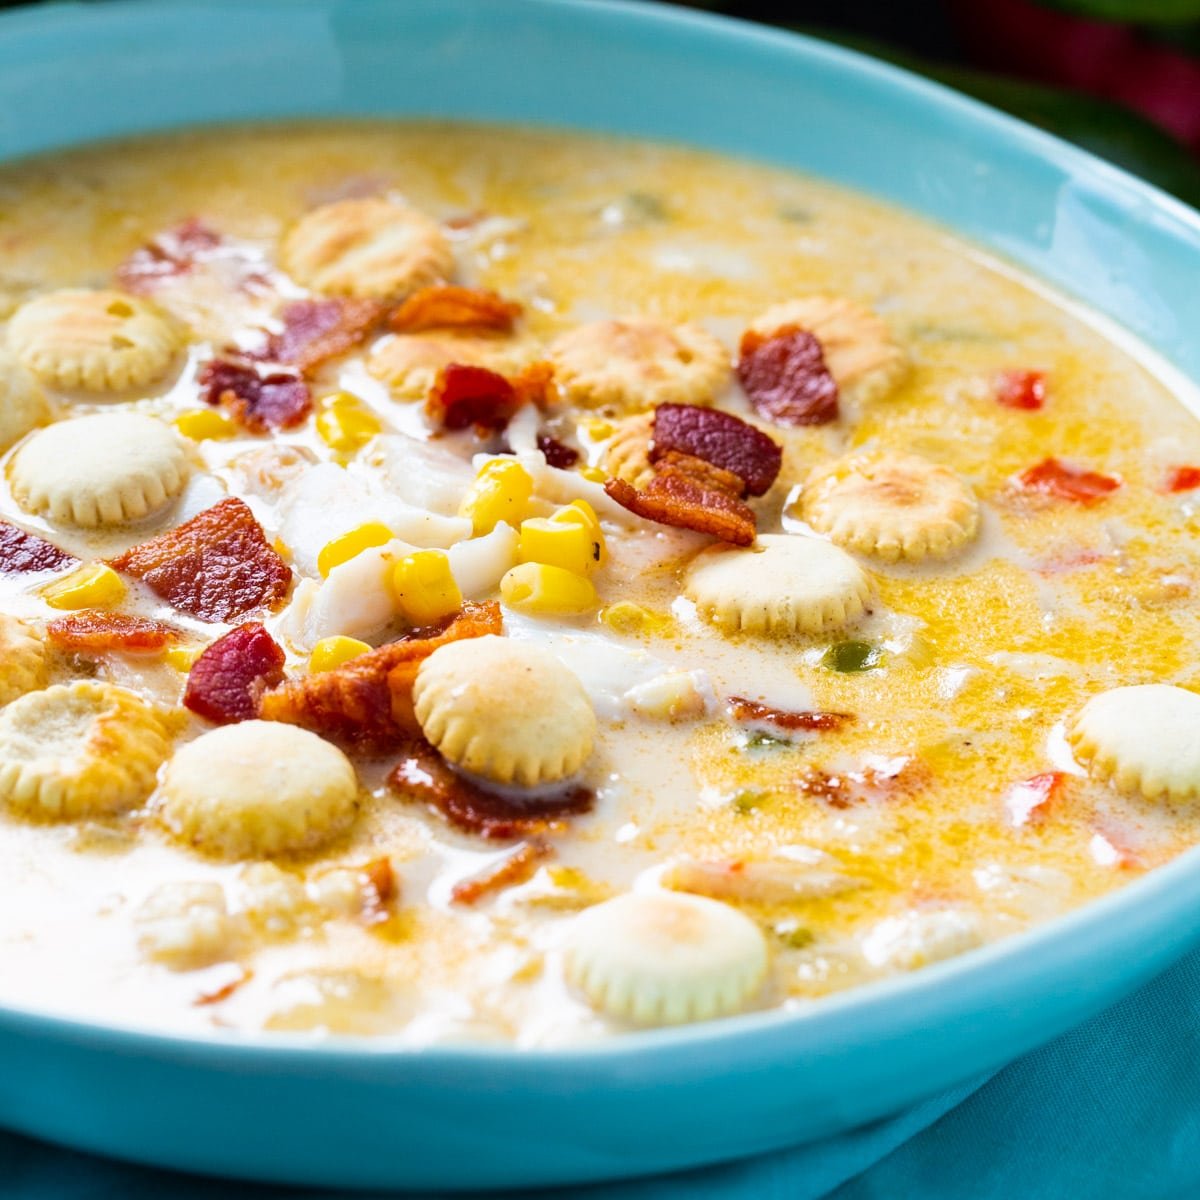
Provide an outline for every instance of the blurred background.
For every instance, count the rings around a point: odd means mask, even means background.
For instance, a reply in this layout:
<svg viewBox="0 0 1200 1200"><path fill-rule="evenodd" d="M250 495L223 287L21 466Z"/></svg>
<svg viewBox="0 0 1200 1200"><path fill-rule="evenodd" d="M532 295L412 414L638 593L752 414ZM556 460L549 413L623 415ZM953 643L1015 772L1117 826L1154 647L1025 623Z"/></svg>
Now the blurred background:
<svg viewBox="0 0 1200 1200"><path fill-rule="evenodd" d="M1200 0L789 0L674 0L686 6L787 27L847 44L930 76L1076 142L1146 178L1200 208ZM1 9L32 0L0 0Z"/></svg>
<svg viewBox="0 0 1200 1200"><path fill-rule="evenodd" d="M921 72L1081 144L1147 178L1200 208L1200 0L877 0L794 0L790 3L699 1L693 7L788 27L847 44Z"/></svg>

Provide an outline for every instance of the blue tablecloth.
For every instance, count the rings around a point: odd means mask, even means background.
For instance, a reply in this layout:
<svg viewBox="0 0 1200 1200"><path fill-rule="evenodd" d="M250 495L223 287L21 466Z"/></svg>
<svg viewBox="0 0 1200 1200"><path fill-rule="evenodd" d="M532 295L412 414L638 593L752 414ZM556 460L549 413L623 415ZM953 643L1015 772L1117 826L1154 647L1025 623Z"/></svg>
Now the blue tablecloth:
<svg viewBox="0 0 1200 1200"><path fill-rule="evenodd" d="M541 1193L538 1200L782 1200L956 1200L1196 1200L1200 1195L1200 956L1188 958L1122 1004L990 1078L976 1081L897 1117L831 1141L750 1161L659 1180ZM141 1200L168 1195L174 1200L287 1200L330 1195L293 1188L243 1187L108 1163L0 1133L0 1195L6 1200Z"/></svg>

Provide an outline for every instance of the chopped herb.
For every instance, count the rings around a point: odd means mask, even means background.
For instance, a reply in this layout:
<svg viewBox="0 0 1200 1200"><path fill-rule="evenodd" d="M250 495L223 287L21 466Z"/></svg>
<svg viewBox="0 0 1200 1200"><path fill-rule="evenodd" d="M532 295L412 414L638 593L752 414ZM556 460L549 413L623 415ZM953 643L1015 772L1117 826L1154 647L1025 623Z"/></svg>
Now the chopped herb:
<svg viewBox="0 0 1200 1200"><path fill-rule="evenodd" d="M749 750L760 750L773 749L792 745L789 739L779 737L763 732L754 732L749 735L745 742L745 748Z"/></svg>
<svg viewBox="0 0 1200 1200"><path fill-rule="evenodd" d="M791 949L803 949L815 942L815 935L811 930L793 921L782 921L774 926L773 931L783 945Z"/></svg>
<svg viewBox="0 0 1200 1200"><path fill-rule="evenodd" d="M761 807L769 798L766 793L749 790L743 790L735 794L731 801L732 807L741 814L747 814Z"/></svg>
<svg viewBox="0 0 1200 1200"><path fill-rule="evenodd" d="M781 220L797 224L808 224L814 219L814 212L800 205L789 205L781 207L776 214Z"/></svg>
<svg viewBox="0 0 1200 1200"><path fill-rule="evenodd" d="M833 644L826 653L823 660L825 667L843 673L855 673L873 669L881 665L883 657L882 651L869 643L852 640Z"/></svg>
<svg viewBox="0 0 1200 1200"><path fill-rule="evenodd" d="M668 219L668 213L661 200L653 194L644 192L631 192L625 199L625 206L630 217L645 221L664 221Z"/></svg>
<svg viewBox="0 0 1200 1200"><path fill-rule="evenodd" d="M933 342L956 342L993 343L999 340L995 335L987 332L964 327L946 326L923 322L916 322L910 328L910 335L917 339Z"/></svg>

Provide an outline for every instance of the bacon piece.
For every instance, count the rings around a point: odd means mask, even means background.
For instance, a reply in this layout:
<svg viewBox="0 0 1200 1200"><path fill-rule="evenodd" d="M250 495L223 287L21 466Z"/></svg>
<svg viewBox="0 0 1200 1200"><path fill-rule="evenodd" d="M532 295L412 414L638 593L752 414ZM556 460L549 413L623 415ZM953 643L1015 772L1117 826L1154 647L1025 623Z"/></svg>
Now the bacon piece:
<svg viewBox="0 0 1200 1200"><path fill-rule="evenodd" d="M748 330L742 337L736 371L741 384L756 412L779 425L794 427L830 423L838 418L838 387L826 364L820 341L809 332L798 329L786 329L768 338Z"/></svg>
<svg viewBox="0 0 1200 1200"><path fill-rule="evenodd" d="M883 802L913 795L929 785L930 777L928 768L917 759L903 754L867 763L861 769L835 773L813 769L805 772L796 782L797 788L806 795L820 800L837 809L845 809L857 804Z"/></svg>
<svg viewBox="0 0 1200 1200"><path fill-rule="evenodd" d="M539 433L536 440L537 446L543 453L549 466L561 469L569 469L575 466L580 456L579 452L573 448L566 445L549 434Z"/></svg>
<svg viewBox="0 0 1200 1200"><path fill-rule="evenodd" d="M235 497L228 497L172 530L137 545L108 562L110 566L144 581L156 594L180 611L207 621L231 621L257 609L274 607L287 596L293 573L267 541L247 504Z"/></svg>
<svg viewBox="0 0 1200 1200"><path fill-rule="evenodd" d="M232 630L207 647L193 665L189 673L183 699L184 707L217 724L227 724L251 719L257 716L260 698L264 690L282 682L285 653L260 623L247 623Z"/></svg>
<svg viewBox="0 0 1200 1200"><path fill-rule="evenodd" d="M166 623L133 615L95 610L87 610L51 620L46 627L48 639L61 649L86 654L113 651L138 654L150 654L159 652L180 639L183 631Z"/></svg>
<svg viewBox="0 0 1200 1200"><path fill-rule="evenodd" d="M473 905L488 895L523 883L530 879L537 869L539 862L552 854L552 848L544 841L535 838L518 845L498 863L477 874L455 884L451 892L452 903Z"/></svg>
<svg viewBox="0 0 1200 1200"><path fill-rule="evenodd" d="M0 521L0 574L23 574L62 570L79 562L77 558L42 538L6 522Z"/></svg>
<svg viewBox="0 0 1200 1200"><path fill-rule="evenodd" d="M505 300L494 291L451 285L434 285L420 289L409 296L387 317L389 328L400 333L417 333L432 330L462 330L467 331L509 333L523 310L521 304Z"/></svg>
<svg viewBox="0 0 1200 1200"><path fill-rule="evenodd" d="M296 724L365 753L381 753L420 732L412 707L412 685L421 662L440 646L458 640L503 632L500 608L496 601L479 604L466 604L458 615L441 626L414 631L401 639L364 654L336 669L284 681L261 697L260 718Z"/></svg>
<svg viewBox="0 0 1200 1200"><path fill-rule="evenodd" d="M740 478L693 457L669 452L646 487L640 490L621 479L608 479L604 485L605 491L614 501L638 515L661 524L707 533L730 543L746 546L754 543L757 527L754 513L739 497L742 482Z"/></svg>
<svg viewBox="0 0 1200 1200"><path fill-rule="evenodd" d="M488 790L454 772L429 743L419 738L407 748L404 756L388 777L389 786L411 799L424 802L441 813L454 826L488 839L508 839L561 831L563 817L587 813L594 803L594 792L584 787L570 788L557 796L523 800Z"/></svg>
<svg viewBox="0 0 1200 1200"><path fill-rule="evenodd" d="M1194 490L1200 487L1200 467L1190 466L1173 467L1168 473L1164 483L1164 490L1170 493L1176 493Z"/></svg>
<svg viewBox="0 0 1200 1200"><path fill-rule="evenodd" d="M458 431L473 426L482 433L502 431L527 399L505 376L482 367L453 363L441 369L426 401L425 412L432 422L445 430Z"/></svg>
<svg viewBox="0 0 1200 1200"><path fill-rule="evenodd" d="M553 364L545 360L536 360L523 368L513 381L514 387L523 402L532 403L543 412L559 402L560 396L554 378L555 370Z"/></svg>
<svg viewBox="0 0 1200 1200"><path fill-rule="evenodd" d="M1044 372L1029 370L1009 369L998 372L995 381L995 397L998 403L1009 408L1021 410L1040 410L1044 405L1047 392Z"/></svg>
<svg viewBox="0 0 1200 1200"><path fill-rule="evenodd" d="M205 972L206 977L215 974L216 978L212 984L198 993L191 1003L196 1006L207 1006L219 1003L227 999L252 978L252 970L236 963L223 963Z"/></svg>
<svg viewBox="0 0 1200 1200"><path fill-rule="evenodd" d="M264 433L271 429L291 428L303 422L312 410L312 399L308 386L296 375L277 371L263 376L254 366L218 359L205 364L197 378L203 400L210 405L224 407L232 418L251 433Z"/></svg>
<svg viewBox="0 0 1200 1200"><path fill-rule="evenodd" d="M290 365L307 377L326 361L344 354L365 340L382 319L385 305L372 299L339 298L300 299L285 306L281 314L283 330L270 334L263 348L246 354L247 358Z"/></svg>
<svg viewBox="0 0 1200 1200"><path fill-rule="evenodd" d="M1068 778L1064 773L1055 771L1038 774L1010 786L1005 792L1003 798L1004 807L1013 826L1020 827L1045 816L1049 805L1061 796Z"/></svg>
<svg viewBox="0 0 1200 1200"><path fill-rule="evenodd" d="M698 458L740 477L744 491L756 497L765 494L774 482L782 465L782 448L763 432L729 413L693 405L662 404L654 412L651 460L656 462L665 452L673 451Z"/></svg>
<svg viewBox="0 0 1200 1200"><path fill-rule="evenodd" d="M136 294L153 291L159 283L193 270L198 263L213 257L222 245L222 236L198 218L190 218L176 227L161 232L145 246L138 249L116 269L116 279L123 289Z"/></svg>
<svg viewBox="0 0 1200 1200"><path fill-rule="evenodd" d="M363 904L361 915L367 924L377 924L387 919L390 907L399 895L399 885L390 859L386 855L371 860L356 869L363 881Z"/></svg>
<svg viewBox="0 0 1200 1200"><path fill-rule="evenodd" d="M764 704L738 696L730 696L727 702L728 709L734 720L740 723L763 725L787 732L837 730L855 718L849 713L814 711L791 711L774 709Z"/></svg>
<svg viewBox="0 0 1200 1200"><path fill-rule="evenodd" d="M1070 466L1052 457L1022 473L1017 479L1018 486L1024 490L1079 503L1087 506L1094 505L1121 486L1120 479Z"/></svg>

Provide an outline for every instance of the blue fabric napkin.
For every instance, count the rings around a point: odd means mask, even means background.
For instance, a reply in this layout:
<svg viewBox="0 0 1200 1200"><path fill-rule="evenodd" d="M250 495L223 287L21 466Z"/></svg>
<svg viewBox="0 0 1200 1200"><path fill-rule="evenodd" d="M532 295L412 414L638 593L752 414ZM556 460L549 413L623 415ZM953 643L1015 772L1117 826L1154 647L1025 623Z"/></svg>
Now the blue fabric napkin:
<svg viewBox="0 0 1200 1200"><path fill-rule="evenodd" d="M1121 1004L993 1076L955 1089L893 1118L825 1142L757 1159L660 1179L538 1193L538 1200L839 1200L1195 1200L1200 1196L1200 954L1194 954ZM114 1164L0 1133L0 1195L6 1200L140 1200L169 1195L174 1200L332 1200L333 1193L229 1184Z"/></svg>

